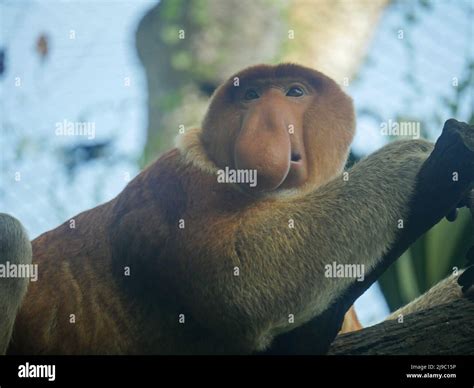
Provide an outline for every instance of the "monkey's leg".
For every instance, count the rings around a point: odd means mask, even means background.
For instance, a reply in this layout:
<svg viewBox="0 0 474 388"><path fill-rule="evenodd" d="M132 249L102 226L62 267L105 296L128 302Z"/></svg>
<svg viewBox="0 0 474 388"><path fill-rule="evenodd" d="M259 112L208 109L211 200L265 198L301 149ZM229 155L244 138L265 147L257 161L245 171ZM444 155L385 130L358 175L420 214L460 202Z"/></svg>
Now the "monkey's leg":
<svg viewBox="0 0 474 388"><path fill-rule="evenodd" d="M458 283L458 277L465 271L460 271L455 275L451 275L437 284L408 304L390 314L387 318L389 320L398 318L402 315L405 316L414 312L426 309L438 305L451 302L471 293L472 293L472 287L465 295L462 291Z"/></svg>
<svg viewBox="0 0 474 388"><path fill-rule="evenodd" d="M451 275L434 286L411 302L390 314L386 319L396 319L402 316L438 305L451 302L465 296L474 294L474 246L472 246L467 255L467 260L470 265L467 269L459 271L455 274ZM471 213L474 221L474 189L466 199L465 204L471 209Z"/></svg>
<svg viewBox="0 0 474 388"><path fill-rule="evenodd" d="M32 250L30 241L25 230L19 221L13 217L0 212L0 265L4 269L0 274L4 274L0 279L0 354L5 354L7 348L10 341L17 312L26 293L29 280L28 278L15 278L3 277L8 275L5 271L7 265L18 265L31 264L32 260Z"/></svg>

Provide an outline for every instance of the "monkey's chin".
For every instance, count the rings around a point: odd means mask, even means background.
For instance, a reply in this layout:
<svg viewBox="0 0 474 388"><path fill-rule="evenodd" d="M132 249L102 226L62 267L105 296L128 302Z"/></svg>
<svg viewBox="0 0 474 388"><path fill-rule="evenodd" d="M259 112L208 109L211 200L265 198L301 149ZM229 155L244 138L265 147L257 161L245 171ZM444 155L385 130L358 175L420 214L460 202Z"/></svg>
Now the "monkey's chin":
<svg viewBox="0 0 474 388"><path fill-rule="evenodd" d="M253 187L246 184L241 184L240 187L247 192L258 196L263 195L265 196L274 193L285 190L297 189L303 186L307 181L307 173L306 166L303 160L289 162L288 171L278 180L273 177L269 178L264 176L259 176L258 183L257 185Z"/></svg>
<svg viewBox="0 0 474 388"><path fill-rule="evenodd" d="M302 159L298 161L291 161L289 171L286 178L278 188L279 189L295 189L302 186L306 183L307 179L307 173L305 165Z"/></svg>

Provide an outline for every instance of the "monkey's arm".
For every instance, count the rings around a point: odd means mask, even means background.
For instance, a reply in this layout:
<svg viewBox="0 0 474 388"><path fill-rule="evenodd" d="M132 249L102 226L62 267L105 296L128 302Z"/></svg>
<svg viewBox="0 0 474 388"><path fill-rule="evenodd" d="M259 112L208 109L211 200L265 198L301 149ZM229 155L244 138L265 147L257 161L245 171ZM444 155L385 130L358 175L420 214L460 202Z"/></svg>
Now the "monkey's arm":
<svg viewBox="0 0 474 388"><path fill-rule="evenodd" d="M445 124L442 136L438 140L434 151L423 165L418 175L414 193L409 205L409 211L406 228L399 232L396 240L374 269L363 282L355 282L335 301L320 315L304 325L277 338L269 353L311 353L326 352L327 347L336 334L335 327L341 324L345 312L353 303L380 275L395 260L420 236L447 214L454 209L461 198L463 203L469 194L469 190L474 180L474 149L473 144L474 130L472 126L450 119ZM460 295L460 289L451 278L440 284L451 286L449 290L444 289L443 294ZM316 337L327 338L326 345L311 341ZM452 179L455 172L458 179ZM438 290L440 286L436 286L433 290Z"/></svg>
<svg viewBox="0 0 474 388"><path fill-rule="evenodd" d="M252 278L247 285L253 284L254 290L259 288L259 303L266 305L271 318L269 337L294 328L320 315L353 284L357 282L356 273L333 273L337 269L357 269L361 281L374 269L396 239L399 231L406 227L410 201L415 185L417 175L432 149L432 145L424 141L403 141L390 144L359 163L350 170L346 180L341 176L314 192L296 201L288 201L270 214L255 216L260 219L253 224L242 226L236 245L243 263L258 262L261 266L241 270L241 276ZM314 339L322 346L326 340L324 330L319 338ZM340 321L332 325L335 336L342 323L342 316ZM264 238L266 234L274 236L281 235L279 240ZM270 285L261 280L270 277L275 284ZM254 240L257 235L263 236L259 241ZM253 254L247 256L246 246ZM263 235L262 230L267 228L268 232ZM294 315L294 324L289 320Z"/></svg>
<svg viewBox="0 0 474 388"><path fill-rule="evenodd" d="M25 230L19 221L12 217L4 213L0 213L0 265L24 265L31 264L32 258L32 251L31 244ZM29 282L29 278L10 278L1 276L0 279L0 355L5 354L7 348L10 341L14 323L17 313L27 289L27 286Z"/></svg>
<svg viewBox="0 0 474 388"><path fill-rule="evenodd" d="M261 350L270 344L274 336L303 324L312 318L314 337L304 337L312 352L324 352L339 330L344 314L352 303L379 275L380 264L392 262L397 256L387 260L387 252L411 224L407 223L412 208L411 202L419 173L432 150L432 145L423 141L404 141L390 144L359 163L349 172L348 180L339 177L314 192L299 198L269 200L254 207L241 217L239 227L234 236L234 252L227 264L222 256L214 258L213 269L196 260L189 261L187 270L192 272L194 278L206 279L206 288L183 284L184 293L191 295L187 303L194 317L214 331L231 335L229 339L243 344L243 350ZM424 196L426 206L422 206L422 222L428 228L447 213L461 198L473 176L464 176L454 183L451 173L428 177L430 186L449 185L455 193L448 202L441 200L431 202ZM359 282L353 277L326 277L327 267L341 264L364 264L365 281ZM473 167L474 133L471 127L456 129L465 141L463 163ZM439 152L461 152L458 148L451 149L449 144ZM238 268L240 276L234 276L229 264ZM440 171L439 160L435 167Z"/></svg>

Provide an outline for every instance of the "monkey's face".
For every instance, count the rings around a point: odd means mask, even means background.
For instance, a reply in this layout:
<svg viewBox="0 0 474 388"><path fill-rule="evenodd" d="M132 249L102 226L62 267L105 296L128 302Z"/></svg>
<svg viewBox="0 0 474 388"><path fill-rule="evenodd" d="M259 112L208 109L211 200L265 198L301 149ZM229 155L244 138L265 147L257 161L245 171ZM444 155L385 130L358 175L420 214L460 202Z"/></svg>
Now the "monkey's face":
<svg viewBox="0 0 474 388"><path fill-rule="evenodd" d="M239 170L257 170L257 185L253 188L245 184L241 186L259 192L266 192L293 188L312 189L326 182L341 170L347 157L348 151L354 132L354 114L351 100L332 80L320 73L297 65L284 64L276 66L255 66L240 72L219 88L214 95L203 124L203 142L210 157L221 168L227 167Z"/></svg>

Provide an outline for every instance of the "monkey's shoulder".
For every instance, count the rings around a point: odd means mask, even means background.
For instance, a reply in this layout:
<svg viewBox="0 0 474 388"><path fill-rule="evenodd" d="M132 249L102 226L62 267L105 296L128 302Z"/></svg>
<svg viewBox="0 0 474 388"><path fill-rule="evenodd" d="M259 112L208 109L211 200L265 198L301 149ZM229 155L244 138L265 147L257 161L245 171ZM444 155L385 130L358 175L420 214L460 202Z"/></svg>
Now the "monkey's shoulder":
<svg viewBox="0 0 474 388"><path fill-rule="evenodd" d="M184 157L178 149L173 149L166 153L137 176L117 198L117 202L114 206L114 213L117 218L127 212L145 211L159 213L165 223L176 224L179 220L187 217L192 218L205 218L205 214L235 214L237 209L250 206L255 203L255 199L243 192L234 184L219 182L217 174L211 171L205 170Z"/></svg>

